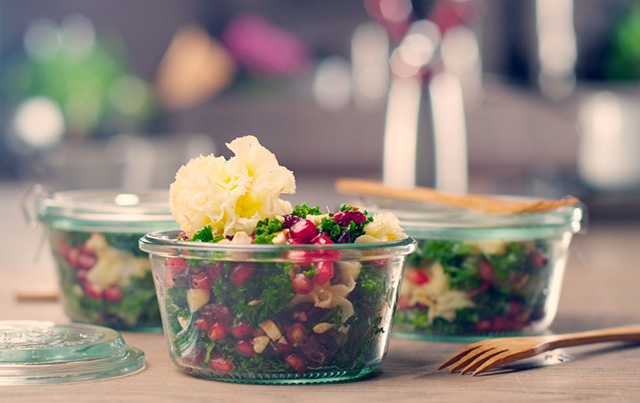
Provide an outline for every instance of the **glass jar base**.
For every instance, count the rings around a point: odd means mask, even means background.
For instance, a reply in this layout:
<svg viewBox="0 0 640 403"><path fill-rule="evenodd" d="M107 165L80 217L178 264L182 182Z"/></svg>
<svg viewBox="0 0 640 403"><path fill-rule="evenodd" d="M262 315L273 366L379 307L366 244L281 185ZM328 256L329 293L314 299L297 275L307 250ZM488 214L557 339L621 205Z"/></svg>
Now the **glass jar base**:
<svg viewBox="0 0 640 403"><path fill-rule="evenodd" d="M256 384L306 384L327 383L348 382L362 379L371 375L382 364L378 364L355 370L316 370L307 372L303 374L291 373L271 373L267 374L239 373L229 374L226 376L221 376L213 372L196 368L181 367L180 369L189 375L210 380L235 383Z"/></svg>

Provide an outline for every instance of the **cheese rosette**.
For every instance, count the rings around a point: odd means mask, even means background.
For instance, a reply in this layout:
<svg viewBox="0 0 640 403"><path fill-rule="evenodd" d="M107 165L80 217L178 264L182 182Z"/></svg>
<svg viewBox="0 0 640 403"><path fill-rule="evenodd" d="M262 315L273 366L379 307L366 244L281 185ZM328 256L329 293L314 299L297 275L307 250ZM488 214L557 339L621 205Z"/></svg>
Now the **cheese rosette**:
<svg viewBox="0 0 640 403"><path fill-rule="evenodd" d="M238 232L252 233L258 221L291 213L292 207L288 201L280 199L280 193L293 194L296 189L295 179L292 172L279 164L274 154L261 145L255 136L245 136L232 141L226 145L235 155L228 160L213 155L196 157L178 170L174 183L170 185L170 206L173 217L187 236L191 237L197 232L210 225L214 237L231 236Z"/></svg>

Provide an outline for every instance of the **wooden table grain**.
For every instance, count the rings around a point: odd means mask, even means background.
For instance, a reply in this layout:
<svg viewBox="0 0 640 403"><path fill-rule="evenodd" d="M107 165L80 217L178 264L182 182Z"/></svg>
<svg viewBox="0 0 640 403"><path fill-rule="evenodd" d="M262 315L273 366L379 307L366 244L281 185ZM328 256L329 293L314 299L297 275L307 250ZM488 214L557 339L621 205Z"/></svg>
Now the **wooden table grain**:
<svg viewBox="0 0 640 403"><path fill-rule="evenodd" d="M170 402L175 401L272 402L321 402L382 401L405 402L428 401L464 402L473 401L604 401L631 402L640 401L640 344L610 343L569 348L508 366L499 371L476 377L437 371L438 365L464 344L405 340L392 337L385 363L372 376L356 382L312 385L250 385L202 380L182 373L171 362L163 335L125 332L123 336L127 343L145 351L147 368L134 375L101 381L53 385L7 386L0 387L0 402L24 401L103 401ZM619 221L615 222L592 222L586 233L577 235L572 244L557 317L550 330L556 333L585 330L640 322L640 222ZM18 290L33 287L47 287L56 282L51 260L46 249L38 260L34 260L42 232L27 228L19 212L20 194L25 187L3 185L0 194L0 218L5 225L2 229L11 229L12 236L2 241L0 268L0 320L38 319L68 322L58 302L20 302L15 298Z"/></svg>

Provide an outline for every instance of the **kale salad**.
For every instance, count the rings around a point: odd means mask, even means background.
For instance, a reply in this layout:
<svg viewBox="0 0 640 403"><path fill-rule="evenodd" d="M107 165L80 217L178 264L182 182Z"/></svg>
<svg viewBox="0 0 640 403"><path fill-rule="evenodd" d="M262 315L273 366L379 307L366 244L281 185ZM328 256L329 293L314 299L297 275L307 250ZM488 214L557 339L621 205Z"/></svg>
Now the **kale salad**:
<svg viewBox="0 0 640 403"><path fill-rule="evenodd" d="M418 248L408 259L400 292L394 327L395 333L412 338L428 338L432 336L452 336L497 335L532 331L539 327L548 325L548 306L555 267L558 263L557 255L553 250L561 240L507 241L500 240L482 241L469 241L430 239L418 240Z"/></svg>
<svg viewBox="0 0 640 403"><path fill-rule="evenodd" d="M123 233L80 231L63 231L51 228L50 233L53 256L58 269L59 282L65 311L73 321L97 324L119 329L140 330L160 330L161 320L148 257L138 248L137 241L143 234L137 233Z"/></svg>

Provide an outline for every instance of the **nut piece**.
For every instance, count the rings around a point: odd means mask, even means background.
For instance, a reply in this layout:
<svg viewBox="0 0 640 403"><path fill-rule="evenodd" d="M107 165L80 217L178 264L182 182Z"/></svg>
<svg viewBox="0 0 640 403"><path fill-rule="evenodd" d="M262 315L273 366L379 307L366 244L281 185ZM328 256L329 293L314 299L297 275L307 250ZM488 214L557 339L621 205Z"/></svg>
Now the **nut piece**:
<svg viewBox="0 0 640 403"><path fill-rule="evenodd" d="M283 336L282 335L279 329L275 323L271 320L266 320L258 325L267 335L271 340L275 341L279 339Z"/></svg>
<svg viewBox="0 0 640 403"><path fill-rule="evenodd" d="M313 327L313 331L318 334L321 334L327 331L335 326L336 325L325 322L321 322L323 323L319 323Z"/></svg>
<svg viewBox="0 0 640 403"><path fill-rule="evenodd" d="M206 289L189 289L186 293L187 300L190 311L192 313L196 312L208 302L210 297L210 291Z"/></svg>
<svg viewBox="0 0 640 403"><path fill-rule="evenodd" d="M254 351L259 354L263 352L268 344L269 342L269 337L265 336L260 336L253 338L254 346Z"/></svg>
<svg viewBox="0 0 640 403"><path fill-rule="evenodd" d="M180 325L183 330L187 328L190 323L190 317L186 317L180 316L177 318Z"/></svg>
<svg viewBox="0 0 640 403"><path fill-rule="evenodd" d="M247 304L250 306L254 306L259 304L262 303L262 300L257 299L255 300L249 301Z"/></svg>

